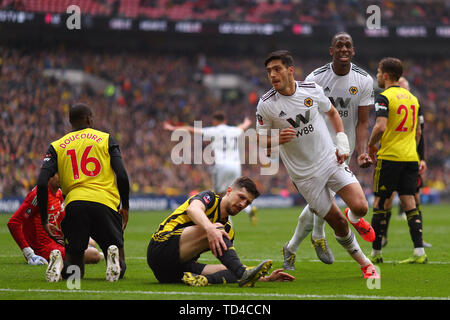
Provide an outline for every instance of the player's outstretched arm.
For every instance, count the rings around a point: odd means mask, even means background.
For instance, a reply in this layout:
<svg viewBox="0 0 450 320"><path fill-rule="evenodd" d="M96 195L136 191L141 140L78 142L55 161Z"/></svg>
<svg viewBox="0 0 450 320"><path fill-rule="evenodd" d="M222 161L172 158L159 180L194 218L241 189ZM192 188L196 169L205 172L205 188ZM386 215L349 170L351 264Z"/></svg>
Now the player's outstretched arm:
<svg viewBox="0 0 450 320"><path fill-rule="evenodd" d="M240 124L237 127L243 130L244 131L246 130L251 126L252 122L248 117L245 117L244 121Z"/></svg>
<svg viewBox="0 0 450 320"><path fill-rule="evenodd" d="M201 128L199 128L191 126L175 126L166 121L163 124L163 128L166 130L172 131L179 130L185 130L189 132L194 133L200 134L203 133Z"/></svg>
<svg viewBox="0 0 450 320"><path fill-rule="evenodd" d="M276 269L268 276L263 277L258 280L261 281L265 282L272 281L282 281L284 282L291 281L295 280L295 277L285 272L283 272L283 269Z"/></svg>

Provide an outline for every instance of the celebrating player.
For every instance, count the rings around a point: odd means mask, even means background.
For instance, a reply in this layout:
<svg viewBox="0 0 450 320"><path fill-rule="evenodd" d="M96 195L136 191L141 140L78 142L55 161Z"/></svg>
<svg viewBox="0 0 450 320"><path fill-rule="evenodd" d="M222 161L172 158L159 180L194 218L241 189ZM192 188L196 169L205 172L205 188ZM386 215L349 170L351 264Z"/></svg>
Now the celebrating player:
<svg viewBox="0 0 450 320"><path fill-rule="evenodd" d="M150 241L147 253L147 263L160 283L176 283L182 281L191 286L205 286L209 284L238 283L241 287L253 286L256 281L291 281L295 278L277 269L269 277L263 277L272 266L272 260L264 260L256 267L248 268L242 264L233 245L234 231L229 221L229 216L235 216L260 195L252 179L245 177L240 177L227 188L226 193L223 197L213 191L204 191L191 197L162 222ZM199 255L209 249L221 263L213 265L198 263Z"/></svg>
<svg viewBox="0 0 450 320"><path fill-rule="evenodd" d="M341 118L329 99L325 96L322 88L314 82L295 81L293 76L294 72L293 58L289 52L282 50L272 52L265 61L266 72L273 88L260 98L257 108L257 129L259 142L263 145L270 147L280 144L280 155L290 177L298 190L307 201L312 211L326 220L333 229L337 240L360 265L364 278L378 278L379 276L370 260L365 256L347 222L334 200L334 193L338 194L348 206L346 210L346 215L355 228L363 236L368 238L375 236L370 226L363 218L367 213L368 206L364 193L357 179L344 163L351 151ZM334 145L322 113L326 116L336 132L336 146ZM270 129L279 129L279 136L270 136Z"/></svg>
<svg viewBox="0 0 450 320"><path fill-rule="evenodd" d="M55 282L68 277L67 267L71 265L79 266L81 278L84 274L84 252L91 236L99 245L102 250L107 256L106 260L107 264L106 277L107 281L116 281L124 275L126 267L124 256L123 241L123 232L128 220L129 196L129 182L127 173L123 163L118 144L111 135L94 129L92 112L88 106L78 102L69 109L69 118L73 131L52 143L48 150L38 178L37 189L37 200L39 209L41 213L41 222L45 231L51 235L47 213L48 195L47 191L49 178L57 172L60 178L62 192L65 194L66 214L61 224L65 242L65 258L63 263L61 253L58 249L51 252L49 264L45 274L48 282ZM121 202L122 208L117 211Z"/></svg>
<svg viewBox="0 0 450 320"><path fill-rule="evenodd" d="M419 119L421 115L421 109L417 98L407 90L399 86L399 79L403 72L403 65L399 59L388 57L381 60L378 67L377 79L379 87L386 89L376 97L375 105L377 119L371 134L368 146L371 158L375 163L375 152L377 157L376 162L376 169L374 173L374 195L372 224L376 234L376 238L372 245L371 261L382 262L381 248L382 236L386 234L386 208L385 203L391 196L393 191L397 191L402 207L406 214L410 233L414 248L413 256L400 263L426 263L428 259L423 246L422 231L422 218L417 208L414 196L417 190L417 181L419 166L419 159L417 148L421 134L421 128L419 124ZM381 146L378 151L377 145L379 141Z"/></svg>
<svg viewBox="0 0 450 320"><path fill-rule="evenodd" d="M369 133L369 114L374 102L373 80L366 72L351 62L355 52L352 38L348 33L340 32L333 37L329 51L333 61L319 68L308 75L305 81L318 83L324 89L324 93L334 105L342 119L345 132L349 139L350 151L349 156L346 160L347 166L355 149L358 154L357 162L360 167L365 168L371 166L371 160L367 153L367 145ZM333 263L334 257L327 243L324 230L325 220L311 211L310 206L306 205L299 217L299 221L294 234L291 239L283 248L284 261L283 265L284 269L291 270L295 269L295 253L303 240L312 230L311 239L317 255L322 262L329 264ZM327 126L334 143L336 144L336 133L331 123L327 120Z"/></svg>
<svg viewBox="0 0 450 320"><path fill-rule="evenodd" d="M246 117L242 123L237 126L231 126L227 124L226 115L222 112L216 112L213 116L213 126L200 129L192 126L181 126L179 127L173 126L166 122L163 126L168 130L172 130L183 129L193 133L203 134L205 138L210 139L214 155L213 182L214 191L224 196L227 189L241 174L241 164L239 148L239 138L251 124L251 120ZM257 220L257 208L249 204L244 210L249 216L252 224L256 226Z"/></svg>
<svg viewBox="0 0 450 320"><path fill-rule="evenodd" d="M63 245L63 236L60 225L64 215L64 201L61 190L59 188L59 180L57 173L49 180L48 189L48 216L49 226L55 236L51 239L42 227L40 213L37 204L36 186L27 195L24 201L15 213L11 217L8 223L8 227L12 236L22 251L25 258L29 265L38 265L47 264L50 256L50 252L54 250L59 250L63 258L65 257L65 249ZM88 248L85 250L84 257L85 263L98 263L104 256L96 249L95 244L91 238Z"/></svg>

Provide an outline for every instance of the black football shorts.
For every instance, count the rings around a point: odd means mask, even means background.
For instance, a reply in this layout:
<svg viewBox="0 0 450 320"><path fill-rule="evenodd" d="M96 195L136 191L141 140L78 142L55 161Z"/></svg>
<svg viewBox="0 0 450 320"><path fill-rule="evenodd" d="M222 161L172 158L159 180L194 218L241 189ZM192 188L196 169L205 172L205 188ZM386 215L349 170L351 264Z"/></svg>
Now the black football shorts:
<svg viewBox="0 0 450 320"><path fill-rule="evenodd" d="M179 245L180 235L173 235L164 241L156 241L152 238L148 246L147 255L147 261L149 266L152 270L157 280L161 283L180 283L184 272L191 272L200 275L206 265L196 261L198 257L184 263L180 262Z"/></svg>
<svg viewBox="0 0 450 320"><path fill-rule="evenodd" d="M110 245L116 245L119 249L123 248L124 242L122 227L122 215L118 212L103 204L95 202L77 200L69 203L65 209L65 216L61 224L63 235L64 233L66 251L70 253L79 254L83 252L88 247L89 237L92 237L100 247L106 256L107 250Z"/></svg>
<svg viewBox="0 0 450 320"><path fill-rule="evenodd" d="M418 162L406 162L377 159L376 168L374 174L374 181L373 190L375 195L380 197L389 198L395 190L399 195L414 195L417 191L418 183L417 185L418 173Z"/></svg>

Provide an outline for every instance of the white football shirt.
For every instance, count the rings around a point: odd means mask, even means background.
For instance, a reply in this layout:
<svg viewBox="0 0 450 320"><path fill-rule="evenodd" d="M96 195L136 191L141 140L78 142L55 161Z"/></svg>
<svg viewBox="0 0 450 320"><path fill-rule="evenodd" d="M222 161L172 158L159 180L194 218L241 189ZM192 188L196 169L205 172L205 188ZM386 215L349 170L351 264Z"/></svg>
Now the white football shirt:
<svg viewBox="0 0 450 320"><path fill-rule="evenodd" d="M219 126L206 127L202 129L204 137L211 140L212 148L214 152L214 160L215 164L240 164L239 141L239 137L243 134L243 130L235 126L231 126L224 124L217 125Z"/></svg>
<svg viewBox="0 0 450 320"><path fill-rule="evenodd" d="M296 81L296 92L290 96L285 96L272 89L260 98L256 111L257 123L256 128L259 135L269 135L271 129L283 129L292 126L297 132L297 136L289 142L280 145L280 156L289 174L292 179L305 179L319 175L329 166L337 163L335 152L336 149L331 138L322 114L329 111L331 106L330 100L324 95L322 87L313 82L306 82Z"/></svg>
<svg viewBox="0 0 450 320"><path fill-rule="evenodd" d="M356 141L356 127L358 120L358 106L374 105L374 97L373 80L371 76L366 72L352 63L351 68L349 73L343 76L336 75L333 70L331 62L310 73L305 80L315 82L323 88L325 94L336 108L342 119L345 131L348 137L350 148L350 158L354 150ZM330 122L326 120L329 131L334 143L336 134Z"/></svg>

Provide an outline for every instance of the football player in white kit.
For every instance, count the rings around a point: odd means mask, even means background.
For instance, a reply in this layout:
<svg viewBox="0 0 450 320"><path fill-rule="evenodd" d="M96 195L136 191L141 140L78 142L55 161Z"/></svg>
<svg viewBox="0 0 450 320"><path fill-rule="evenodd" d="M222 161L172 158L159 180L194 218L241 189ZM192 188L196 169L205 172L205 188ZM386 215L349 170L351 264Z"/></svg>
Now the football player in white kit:
<svg viewBox="0 0 450 320"><path fill-rule="evenodd" d="M289 52L282 50L271 53L265 61L266 71L273 88L260 98L256 111L258 139L260 145L270 148L279 144L280 156L292 181L300 193L309 204L312 211L324 219L333 229L337 240L360 266L364 278L380 278L370 260L363 253L347 221L333 199L336 192L348 206L346 214L350 220L356 221L359 226L368 229L372 227L362 218L368 211L368 204L363 191L357 179L344 163L350 152L349 144L340 115L336 109L325 95L321 86L313 82L295 81L293 77L294 71L293 58ZM323 117L327 117L336 133L336 145L334 144ZM271 135L272 129L278 129L279 135Z"/></svg>
<svg viewBox="0 0 450 320"><path fill-rule="evenodd" d="M332 62L316 69L306 77L305 81L312 81L320 85L324 90L325 94L336 108L341 116L345 132L348 138L350 147L350 154L346 161L348 165L355 149L358 155L357 161L359 166L363 168L370 167L372 162L367 152L367 145L369 133L369 117L370 109L374 103L373 79L369 74L351 62L355 53L352 38L347 32L340 32L333 36L329 52L332 57ZM303 240L312 230L311 241L320 260L325 263L330 264L334 262L334 257L326 241L324 228L326 220L312 213L308 204L301 213L295 232L291 239L283 248L284 263L283 267L288 270L295 270L295 253ZM335 144L335 132L330 122L326 123Z"/></svg>
<svg viewBox="0 0 450 320"><path fill-rule="evenodd" d="M241 176L241 163L239 147L239 141L240 137L244 132L252 123L250 119L246 117L242 123L237 126L231 126L227 124L226 115L222 112L217 112L212 115L213 121L213 126L200 128L189 126L183 126L179 127L173 126L167 123L164 124L165 129L170 130L183 129L193 133L203 134L204 138L211 141L211 146L214 153L213 182L214 191L219 194L224 195L227 189L237 178ZM249 216L252 224L256 226L257 220L257 210L255 206L249 205L244 210Z"/></svg>

